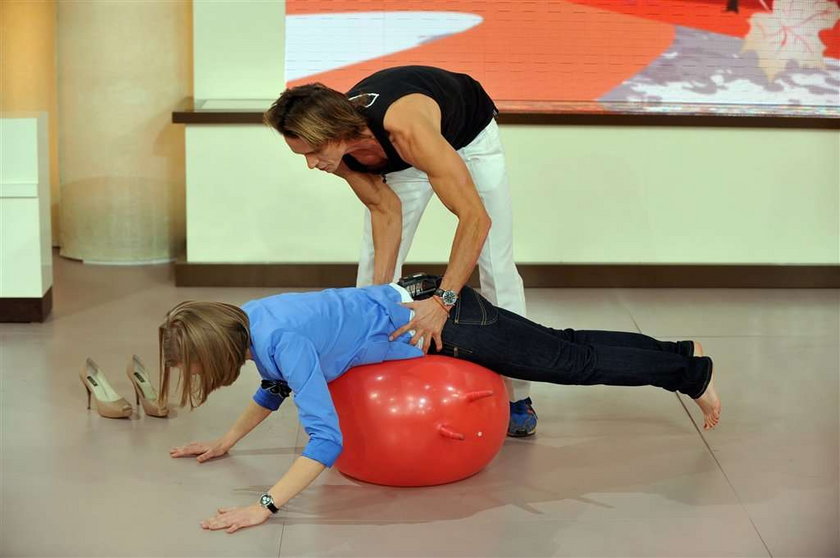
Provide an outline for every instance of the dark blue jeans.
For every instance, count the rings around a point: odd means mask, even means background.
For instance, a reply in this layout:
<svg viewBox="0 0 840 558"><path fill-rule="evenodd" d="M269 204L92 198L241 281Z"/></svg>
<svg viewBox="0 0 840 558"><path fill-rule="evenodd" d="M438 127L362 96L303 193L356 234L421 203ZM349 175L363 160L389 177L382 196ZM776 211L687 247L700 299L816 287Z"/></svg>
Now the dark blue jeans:
<svg viewBox="0 0 840 558"><path fill-rule="evenodd" d="M509 377L532 381L577 385L657 386L670 391L678 391L695 399L705 392L711 377L713 363L709 357L693 357L693 343L689 341L670 342L660 341L641 334L624 332L559 330L540 325L516 314L494 306L470 287L464 287L443 329L442 336L444 347L440 354L471 361Z"/></svg>

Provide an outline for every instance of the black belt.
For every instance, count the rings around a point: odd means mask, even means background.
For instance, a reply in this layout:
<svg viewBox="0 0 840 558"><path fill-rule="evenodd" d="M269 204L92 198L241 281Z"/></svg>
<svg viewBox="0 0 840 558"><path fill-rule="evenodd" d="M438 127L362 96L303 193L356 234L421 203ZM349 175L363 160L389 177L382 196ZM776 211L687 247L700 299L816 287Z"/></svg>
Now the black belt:
<svg viewBox="0 0 840 558"><path fill-rule="evenodd" d="M417 273L412 275L400 278L397 284L406 289L414 300L421 300L429 298L434 295L442 280L441 276L423 273Z"/></svg>

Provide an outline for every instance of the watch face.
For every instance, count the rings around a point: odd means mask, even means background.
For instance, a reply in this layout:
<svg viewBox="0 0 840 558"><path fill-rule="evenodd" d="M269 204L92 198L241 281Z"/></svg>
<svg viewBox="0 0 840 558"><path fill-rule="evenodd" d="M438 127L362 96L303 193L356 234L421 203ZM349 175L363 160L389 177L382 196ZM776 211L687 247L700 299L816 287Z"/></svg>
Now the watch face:
<svg viewBox="0 0 840 558"><path fill-rule="evenodd" d="M263 494L260 499L260 501L261 505L266 506L273 503L273 500L271 496L267 494Z"/></svg>
<svg viewBox="0 0 840 558"><path fill-rule="evenodd" d="M444 291L442 297L441 297L443 301L447 306L451 306L455 304L457 300L457 294L453 291Z"/></svg>

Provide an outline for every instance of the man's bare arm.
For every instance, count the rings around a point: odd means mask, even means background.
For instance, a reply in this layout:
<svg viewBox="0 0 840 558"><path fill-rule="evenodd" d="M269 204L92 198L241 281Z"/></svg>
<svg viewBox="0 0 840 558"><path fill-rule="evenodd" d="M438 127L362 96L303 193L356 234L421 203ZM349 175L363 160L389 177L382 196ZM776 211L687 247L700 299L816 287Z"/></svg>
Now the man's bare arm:
<svg viewBox="0 0 840 558"><path fill-rule="evenodd" d="M369 210L371 215L372 236L374 248L374 267L373 284L389 283L393 280L402 234L402 207L398 196L387 186L379 175L360 173L351 170L342 162L334 173L346 180L357 196Z"/></svg>
<svg viewBox="0 0 840 558"><path fill-rule="evenodd" d="M474 269L490 229L491 223L468 169L456 151L440 133L440 109L435 101L425 95L413 94L399 99L388 110L385 117L385 127L396 150L404 160L427 174L431 185L440 200L459 220L452 244L447 268L440 286L443 290L461 291ZM441 333L447 317L447 311L439 300L432 298L408 304L416 314L410 322L392 334L392 339L407 331L415 330L413 344L424 338L423 352L427 352L433 340L440 351L443 347Z"/></svg>
<svg viewBox="0 0 840 558"><path fill-rule="evenodd" d="M424 95L414 94L402 98L392 105L385 116L385 126L397 151L404 160L427 174L433 190L445 206L458 217L459 222L452 245L447 269L441 287L445 290L459 291L467 281L474 269L490 228L491 223L468 169L456 151L440 133L440 109L432 99Z"/></svg>

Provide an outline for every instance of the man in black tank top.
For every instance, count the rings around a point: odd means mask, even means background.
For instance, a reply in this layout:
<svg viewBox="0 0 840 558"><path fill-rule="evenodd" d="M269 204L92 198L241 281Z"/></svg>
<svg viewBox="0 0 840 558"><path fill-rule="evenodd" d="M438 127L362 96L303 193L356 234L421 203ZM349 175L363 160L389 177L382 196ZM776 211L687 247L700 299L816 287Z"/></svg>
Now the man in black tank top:
<svg viewBox="0 0 840 558"><path fill-rule="evenodd" d="M415 317L392 337L414 330L414 343L421 341L425 353L434 341L437 350L442 350L441 331L462 287L478 263L483 294L498 306L525 316L524 288L512 256L512 214L504 157L494 117L498 110L480 84L468 75L425 66L405 66L381 70L360 81L345 94L316 83L290 88L265 112L265 122L281 133L292 151L305 157L308 166L343 177L368 209L357 281L358 286L393 282L398 278L419 221L431 196L436 195L459 220L452 246L440 246L441 251L449 249L450 259L436 296L409 304ZM529 381L508 380L508 389L512 397L509 436L527 436L534 433L537 419L529 395Z"/></svg>
<svg viewBox="0 0 840 558"><path fill-rule="evenodd" d="M385 167L372 169L360 164L350 153L344 157L344 161L351 169L361 172L375 172L382 174L403 170L413 166L401 158L391 141L389 132L385 130L384 123L386 113L395 102L408 95L419 94L434 100L440 108L439 132L455 150L465 147L490 123L497 112L495 105L479 83L466 74L457 74L430 67L407 66L383 70L364 79L347 92L348 99L359 107L367 122L368 127L385 150L388 160Z"/></svg>

